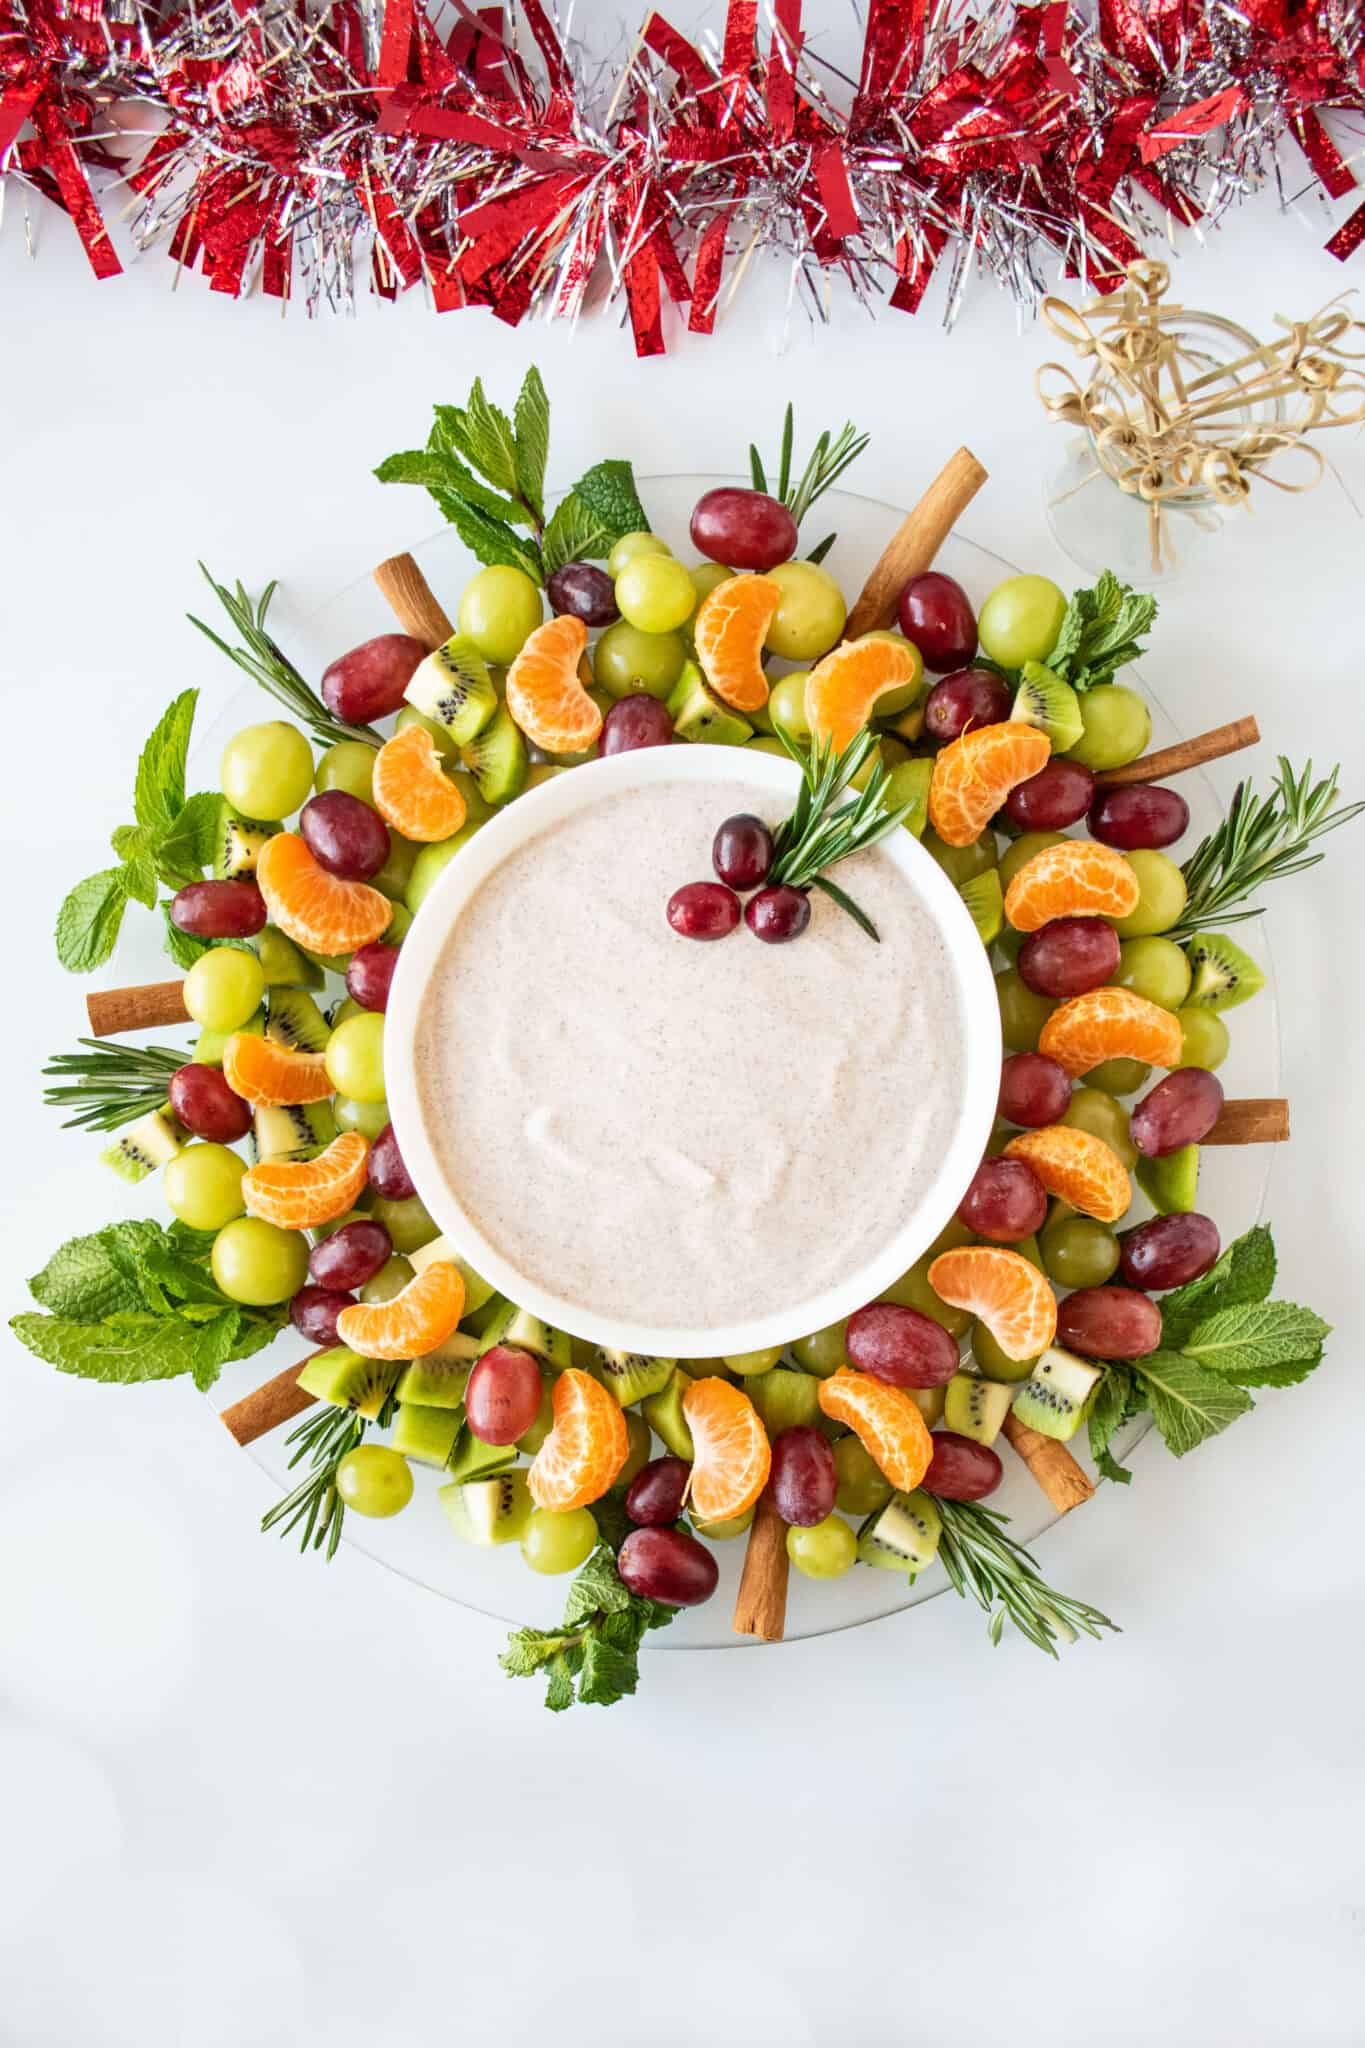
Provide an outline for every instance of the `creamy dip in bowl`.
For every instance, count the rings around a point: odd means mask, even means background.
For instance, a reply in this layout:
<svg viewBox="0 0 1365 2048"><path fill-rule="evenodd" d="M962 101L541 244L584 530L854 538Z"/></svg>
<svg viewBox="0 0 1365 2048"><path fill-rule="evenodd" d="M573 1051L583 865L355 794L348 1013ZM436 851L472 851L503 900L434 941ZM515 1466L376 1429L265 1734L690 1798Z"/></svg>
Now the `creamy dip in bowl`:
<svg viewBox="0 0 1365 2048"><path fill-rule="evenodd" d="M817 890L807 932L787 945L763 945L743 926L720 942L691 942L669 929L664 907L681 884L711 878L710 842L725 816L751 810L774 826L790 809L800 782L794 766L770 755L697 745L637 751L572 769L525 795L483 828L443 872L404 942L387 1009L385 1059L388 1102L402 1153L425 1204L454 1247L502 1293L552 1324L600 1344L677 1358L725 1356L778 1345L843 1317L890 1285L933 1240L953 1212L987 1143L999 1085L1000 1035L988 956L954 887L903 828L838 868L838 879L878 925L880 945Z"/></svg>

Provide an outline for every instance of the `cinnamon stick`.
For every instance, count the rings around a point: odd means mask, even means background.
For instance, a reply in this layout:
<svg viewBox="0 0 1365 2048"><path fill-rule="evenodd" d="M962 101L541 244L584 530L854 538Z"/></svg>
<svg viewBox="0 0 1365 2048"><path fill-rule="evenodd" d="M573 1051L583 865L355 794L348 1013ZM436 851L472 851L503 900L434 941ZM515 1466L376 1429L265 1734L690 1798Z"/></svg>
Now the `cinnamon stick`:
<svg viewBox="0 0 1365 2048"><path fill-rule="evenodd" d="M315 1403L316 1397L303 1391L297 1384L298 1373L310 1360L304 1359L295 1363L243 1398L222 1411L220 1418L239 1445L245 1446L296 1416ZM314 1352L310 1358L322 1355Z"/></svg>
<svg viewBox="0 0 1365 2048"><path fill-rule="evenodd" d="M850 641L869 631L893 624L899 593L909 578L927 570L959 516L987 479L987 471L964 446L952 456L899 527L869 575L847 621L844 636Z"/></svg>
<svg viewBox="0 0 1365 2048"><path fill-rule="evenodd" d="M91 1029L96 1037L106 1037L132 1031L188 1021L189 1015L183 1000L183 981L176 980L111 990L87 992L87 1012Z"/></svg>
<svg viewBox="0 0 1365 2048"><path fill-rule="evenodd" d="M1256 718L1244 717L1140 758L1123 766L1096 774L1096 785L1102 788L1165 781L1171 777L1258 743L1260 736Z"/></svg>
<svg viewBox="0 0 1365 2048"><path fill-rule="evenodd" d="M1093 1497L1095 1489L1091 1480L1064 1444L1021 1423L1011 1410L1005 1417L1003 1433L1053 1506L1062 1514Z"/></svg>
<svg viewBox="0 0 1365 2048"><path fill-rule="evenodd" d="M783 1640L789 1567L786 1545L786 1526L766 1491L759 1500L749 1535L732 1624L735 1633L751 1635L769 1643Z"/></svg>
<svg viewBox="0 0 1365 2048"><path fill-rule="evenodd" d="M1289 1102L1281 1098L1245 1098L1225 1101L1215 1124L1202 1140L1202 1144L1219 1146L1284 1142L1290 1138Z"/></svg>
<svg viewBox="0 0 1365 2048"><path fill-rule="evenodd" d="M373 572L374 580L396 617L404 632L421 641L430 651L454 636L455 628L429 586L422 571L409 553L402 553L381 563Z"/></svg>

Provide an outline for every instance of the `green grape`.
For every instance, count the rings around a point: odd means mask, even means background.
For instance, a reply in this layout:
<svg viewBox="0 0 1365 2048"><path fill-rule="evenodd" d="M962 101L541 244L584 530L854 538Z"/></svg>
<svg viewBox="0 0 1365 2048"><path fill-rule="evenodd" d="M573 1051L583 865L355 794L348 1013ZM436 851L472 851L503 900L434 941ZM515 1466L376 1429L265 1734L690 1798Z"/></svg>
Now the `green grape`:
<svg viewBox="0 0 1365 2048"><path fill-rule="evenodd" d="M403 898L420 850L417 844L404 838L390 828L389 833L389 853L382 867L370 880L370 886L393 899Z"/></svg>
<svg viewBox="0 0 1365 2048"><path fill-rule="evenodd" d="M265 973L257 956L236 947L216 946L196 960L185 975L181 996L190 1017L204 1028L220 1033L232 1033L247 1023L262 1001L266 986Z"/></svg>
<svg viewBox="0 0 1365 2048"><path fill-rule="evenodd" d="M753 727L756 735L764 737L775 737L775 732L767 702L744 714Z"/></svg>
<svg viewBox="0 0 1365 2048"><path fill-rule="evenodd" d="M1165 1009L1178 1011L1188 994L1191 980L1191 968L1185 952L1171 940L1157 936L1143 936L1125 940L1121 945L1119 966L1112 978L1113 984L1127 988Z"/></svg>
<svg viewBox="0 0 1365 2048"><path fill-rule="evenodd" d="M335 1488L348 1509L369 1518L387 1518L400 1512L411 1500L414 1488L412 1474L406 1459L393 1449L381 1445L361 1444L345 1454L337 1463Z"/></svg>
<svg viewBox="0 0 1365 2048"><path fill-rule="evenodd" d="M526 1564L536 1572L547 1575L561 1575L578 1569L591 1554L598 1541L597 1524L587 1508L563 1511L532 1510L521 1538L521 1551Z"/></svg>
<svg viewBox="0 0 1365 2048"><path fill-rule="evenodd" d="M880 1298L913 1308L937 1321L952 1335L960 1338L971 1325L972 1317L968 1312L951 1306L940 1299L928 1282L928 1269L938 1252L931 1250L907 1270Z"/></svg>
<svg viewBox="0 0 1365 2048"><path fill-rule="evenodd" d="M660 536L645 530L637 530L621 536L612 547L607 559L607 572L614 583L630 560L647 555L671 556L671 549Z"/></svg>
<svg viewBox="0 0 1365 2048"><path fill-rule="evenodd" d="M244 816L262 820L281 820L296 812L312 792L314 775L313 753L307 739L298 728L283 721L272 721L243 728L226 745L221 760L221 788L229 803Z"/></svg>
<svg viewBox="0 0 1365 2048"><path fill-rule="evenodd" d="M1113 1096L1093 1086L1082 1086L1075 1090L1062 1122L1101 1138L1117 1155L1129 1171L1136 1164L1137 1150L1129 1136L1129 1114Z"/></svg>
<svg viewBox="0 0 1365 2048"><path fill-rule="evenodd" d="M1038 853L1053 845L1064 843L1068 835L1060 832L1025 832L1009 843L999 861L999 873L1002 889L1006 889L1020 869Z"/></svg>
<svg viewBox="0 0 1365 2048"><path fill-rule="evenodd" d="M952 847L942 840L932 826L926 825L920 842L956 887L997 866L997 848L994 834L988 829L984 830L975 841L964 847Z"/></svg>
<svg viewBox="0 0 1365 2048"><path fill-rule="evenodd" d="M843 633L847 614L843 595L835 579L819 565L792 559L766 571L769 580L778 585L781 595L764 641L766 649L784 660L813 661L837 645Z"/></svg>
<svg viewBox="0 0 1365 2048"><path fill-rule="evenodd" d="M857 1560L857 1540L851 1527L836 1514L832 1514L810 1527L792 1526L787 1529L786 1546L790 1563L805 1576L816 1579L833 1579L843 1576Z"/></svg>
<svg viewBox="0 0 1365 2048"><path fill-rule="evenodd" d="M631 1409L625 1416L628 1440L627 1458L614 1483L617 1488L626 1488L652 1455L652 1437L649 1425L637 1411Z"/></svg>
<svg viewBox="0 0 1365 2048"><path fill-rule="evenodd" d="M326 749L319 758L314 778L315 791L340 790L357 798L373 808L373 771L378 749L360 741L341 741ZM406 707L413 720L421 716L410 708ZM400 714L399 726L404 722Z"/></svg>
<svg viewBox="0 0 1365 2048"><path fill-rule="evenodd" d="M616 605L624 620L642 632L651 634L672 633L682 627L692 615L697 595L687 568L670 555L644 552L628 560L615 580Z"/></svg>
<svg viewBox="0 0 1365 2048"><path fill-rule="evenodd" d="M890 774L913 759L909 745L893 733L885 733L879 738L877 749L882 765Z"/></svg>
<svg viewBox="0 0 1365 2048"><path fill-rule="evenodd" d="M227 1223L217 1234L211 1252L211 1271L218 1286L229 1298L246 1306L272 1306L288 1300L306 1282L309 1251L308 1239L299 1231L282 1229L257 1218L241 1216Z"/></svg>
<svg viewBox="0 0 1365 2048"><path fill-rule="evenodd" d="M946 1403L946 1390L942 1386L928 1389L910 1388L905 1390L908 1396L920 1412L928 1426L932 1428L942 1420Z"/></svg>
<svg viewBox="0 0 1365 2048"><path fill-rule="evenodd" d="M1211 1071L1220 1066L1227 1055L1230 1045L1229 1029L1223 1017L1216 1012L1202 1007L1188 1007L1177 1012L1182 1032L1182 1049L1180 1063L1181 1067L1199 1067Z"/></svg>
<svg viewBox="0 0 1365 2048"><path fill-rule="evenodd" d="M433 1242L440 1230L417 1195L399 1200L393 1200L375 1196L369 1214L388 1230L395 1252L407 1254Z"/></svg>
<svg viewBox="0 0 1365 2048"><path fill-rule="evenodd" d="M646 633L621 618L602 633L593 650L593 680L614 699L640 692L665 699L681 674L687 651L682 636L677 632Z"/></svg>
<svg viewBox="0 0 1365 2048"><path fill-rule="evenodd" d="M1043 1267L1040 1245L1036 1235L1031 1235L1010 1245L1009 1248L1028 1261L1041 1271Z"/></svg>
<svg viewBox="0 0 1365 2048"><path fill-rule="evenodd" d="M324 1223L312 1228L312 1237L315 1244L331 1236L348 1224L360 1220L367 1220L365 1212L358 1207Z"/></svg>
<svg viewBox="0 0 1365 2048"><path fill-rule="evenodd" d="M333 1030L325 1048L326 1071L336 1092L363 1103L378 1103L384 1099L383 1046L383 1014L366 1012L348 1019Z"/></svg>
<svg viewBox="0 0 1365 2048"><path fill-rule="evenodd" d="M467 808L466 822L457 833L445 840L424 845L416 853L404 892L404 905L413 916L417 913L447 864L494 814L494 810L480 794L471 777L462 777L460 786Z"/></svg>
<svg viewBox="0 0 1365 2048"><path fill-rule="evenodd" d="M364 1007L348 995L331 1014L329 1019L330 1027L334 1029L351 1017L365 1014Z"/></svg>
<svg viewBox="0 0 1365 2048"><path fill-rule="evenodd" d="M1044 1266L1049 1278L1058 1286L1070 1289L1104 1285L1117 1270L1121 1248L1113 1231L1096 1219L1080 1215L1068 1215L1046 1223L1040 1237Z"/></svg>
<svg viewBox="0 0 1365 2048"><path fill-rule="evenodd" d="M737 1516L720 1521L706 1521L693 1517L693 1525L698 1535L712 1541L725 1541L734 1539L748 1530L754 1520L755 1509L750 1507Z"/></svg>
<svg viewBox="0 0 1365 2048"><path fill-rule="evenodd" d="M1111 920L1121 939L1139 939L1166 931L1178 921L1185 907L1188 892L1185 878L1179 866L1166 855L1154 849L1137 849L1126 856L1137 875L1141 892L1137 907L1127 917Z"/></svg>
<svg viewBox="0 0 1365 2048"><path fill-rule="evenodd" d="M163 1171L163 1194L175 1217L194 1230L215 1231L244 1213L245 1203L240 1187L246 1163L225 1145L210 1142L188 1145L168 1161Z"/></svg>
<svg viewBox="0 0 1365 2048"><path fill-rule="evenodd" d="M548 1381L543 1387L541 1398L535 1419L522 1437L517 1440L516 1449L529 1456L535 1456L553 1428L553 1387Z"/></svg>
<svg viewBox="0 0 1365 2048"><path fill-rule="evenodd" d="M1057 1006L1053 1000L1037 994L1028 988L1016 970L1008 969L995 976L1000 1011L1003 1042L1008 1051L1036 1051L1042 1029L1048 1017Z"/></svg>
<svg viewBox="0 0 1365 2048"><path fill-rule="evenodd" d="M829 1377L848 1362L845 1347L845 1322L840 1322L793 1341L791 1348L792 1354L798 1365L806 1372L821 1378Z"/></svg>
<svg viewBox="0 0 1365 2048"><path fill-rule="evenodd" d="M402 900L394 900L392 904L392 912L390 922L383 936L383 943L400 948L411 927L414 916Z"/></svg>
<svg viewBox="0 0 1365 2048"><path fill-rule="evenodd" d="M771 688L767 709L776 734L785 734L796 745L805 745L812 735L805 708L805 693L810 671L802 669L790 673L780 678Z"/></svg>
<svg viewBox="0 0 1365 2048"><path fill-rule="evenodd" d="M466 586L460 600L458 615L459 631L472 639L485 661L505 667L515 659L529 635L542 623L543 609L540 589L525 572L511 565L493 565L480 570Z"/></svg>
<svg viewBox="0 0 1365 2048"><path fill-rule="evenodd" d="M696 563L689 571L696 598L697 609L710 593L723 582L730 580L735 572L723 564L710 561Z"/></svg>
<svg viewBox="0 0 1365 2048"><path fill-rule="evenodd" d="M434 741L439 756L452 766L458 766L459 754L458 746L447 728L438 721L421 712L414 705L404 704L398 712L395 722L395 732L417 726L427 731Z"/></svg>
<svg viewBox="0 0 1365 2048"><path fill-rule="evenodd" d="M366 1282L360 1291L360 1301L369 1304L383 1303L396 1298L415 1276L413 1268L405 1257L394 1255Z"/></svg>
<svg viewBox="0 0 1365 2048"><path fill-rule="evenodd" d="M725 1357L721 1362L729 1371L741 1377L755 1375L775 1368L782 1356L782 1347L778 1346L752 1352Z"/></svg>
<svg viewBox="0 0 1365 2048"><path fill-rule="evenodd" d="M1102 1063L1083 1077L1086 1084L1114 1096L1126 1096L1134 1093L1145 1084L1151 1073L1150 1065L1127 1057L1118 1057Z"/></svg>
<svg viewBox="0 0 1365 2048"><path fill-rule="evenodd" d="M372 1103L359 1101L338 1094L333 1101L333 1110L338 1127L343 1131L357 1131L368 1140L373 1141L390 1121L387 1102L382 1098Z"/></svg>
<svg viewBox="0 0 1365 2048"><path fill-rule="evenodd" d="M1150 740L1151 722L1149 709L1139 694L1124 685L1105 684L1081 694L1079 700L1083 729L1082 738L1067 750L1068 757L1098 773L1124 765L1140 756Z"/></svg>
<svg viewBox="0 0 1365 2048"><path fill-rule="evenodd" d="M1031 1375L1037 1359L1013 1360L1002 1350L984 1323L978 1322L972 1336L971 1344L972 1354L982 1375L992 1381L1012 1384L1027 1380Z"/></svg>
<svg viewBox="0 0 1365 2048"><path fill-rule="evenodd" d="M784 745L778 738L765 735L759 735L744 744L751 751L761 752L785 760L791 759Z"/></svg>
<svg viewBox="0 0 1365 2048"><path fill-rule="evenodd" d="M857 1436L850 1434L832 1446L837 1478L836 1507L844 1514L860 1517L873 1513L890 1499L893 1489Z"/></svg>
<svg viewBox="0 0 1365 2048"><path fill-rule="evenodd" d="M1067 606L1065 594L1049 579L1035 575L1020 575L1005 580L990 593L978 613L978 635L981 652L1005 668L1017 669L1030 660L1043 662L1056 643Z"/></svg>

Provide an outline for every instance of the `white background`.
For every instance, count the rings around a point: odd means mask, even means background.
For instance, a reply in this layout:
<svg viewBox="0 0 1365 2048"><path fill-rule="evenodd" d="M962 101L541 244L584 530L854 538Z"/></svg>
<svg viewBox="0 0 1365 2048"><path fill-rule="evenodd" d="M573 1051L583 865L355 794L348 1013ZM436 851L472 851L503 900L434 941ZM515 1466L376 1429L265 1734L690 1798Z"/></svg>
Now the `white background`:
<svg viewBox="0 0 1365 2048"><path fill-rule="evenodd" d="M1071 2043L1320 2044L1360 2041L1365 1932L1360 1717L1361 1168L1361 839L1273 899L1295 1143L1277 1165L1271 1204L1286 1291L1337 1325L1327 1368L1178 1465L1149 1441L1130 1492L1111 1490L1042 1541L1044 1570L1122 1621L1124 1634L1049 1663L1015 1637L991 1652L978 1613L949 1597L868 1630L764 1653L649 1654L636 1701L554 1719L496 1668L501 1632L343 1552L329 1570L256 1533L269 1488L187 1385L109 1391L52 1375L6 1337L0 1415L0 2040L27 2048L219 2048L547 2039L579 2044ZM44 212L32 266L15 209L0 236L4 433L5 1041L11 1150L1 1254L7 1315L56 1243L110 1214L110 1183L38 1099L37 1066L81 1030L81 992L51 956L52 911L124 815L135 749L171 691L193 681L220 704L230 676L181 620L198 598L196 555L256 586L276 574L301 610L432 528L425 498L372 483L373 462L421 437L431 401L460 397L476 371L505 394L535 359L554 397L553 483L607 452L631 451L640 470L735 467L751 434L771 443L788 393L808 430L848 412L875 432L856 487L905 504L961 439L992 471L966 531L1007 557L1074 582L1041 521L1038 480L1057 450L1030 389L1045 337L983 284L955 330L837 303L831 329L781 331L782 278L760 273L717 335L641 364L609 315L570 331L504 329L480 311L434 318L416 298L339 323L222 302L154 257L97 287L66 224ZM1334 482L1307 498L1268 496L1165 594L1150 678L1186 730L1255 710L1273 751L1343 763L1346 789L1365 793L1360 596L1364 530ZM1177 291L1256 327L1309 311L1352 279L1320 251L1331 220L1313 204L1285 217L1267 195L1178 265ZM1365 500L1360 442L1341 435L1340 467Z"/></svg>

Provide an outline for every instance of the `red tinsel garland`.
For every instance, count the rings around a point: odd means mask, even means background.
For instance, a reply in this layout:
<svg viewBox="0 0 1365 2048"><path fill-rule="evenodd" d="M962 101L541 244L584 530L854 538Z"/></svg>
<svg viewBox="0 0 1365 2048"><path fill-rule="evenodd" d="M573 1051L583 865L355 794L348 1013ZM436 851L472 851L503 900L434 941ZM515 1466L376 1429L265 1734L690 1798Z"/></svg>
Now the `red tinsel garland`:
<svg viewBox="0 0 1365 2048"><path fill-rule="evenodd" d="M1217 215L1254 185L1281 173L1281 144L1292 143L1325 193L1340 199L1357 181L1321 118L1365 115L1365 8L1352 0L1099 0L1097 13L1057 0L869 0L860 76L836 106L803 35L801 0L767 0L771 34L761 48L757 0L728 0L718 39L699 49L651 11L603 106L541 0L474 9L461 0L386 0L336 0L320 13L300 0L216 0L194 14L137 0L0 0L0 167L68 212L100 278L121 269L105 225L134 194L133 236L144 247L160 239L222 293L288 296L298 279L309 307L347 303L359 277L385 298L424 279L438 309L481 303L513 323L534 306L572 317L593 285L624 296L639 353L663 350L662 296L687 307L693 331L711 331L727 271L733 289L754 249L780 249L817 312L829 272L914 312L942 258L951 256L950 316L972 259L1033 304L1048 256L1101 292L1113 288L1150 235ZM117 146L140 123L158 133L123 181L90 175L120 170ZM1343 260L1365 239L1363 203L1326 243Z"/></svg>

